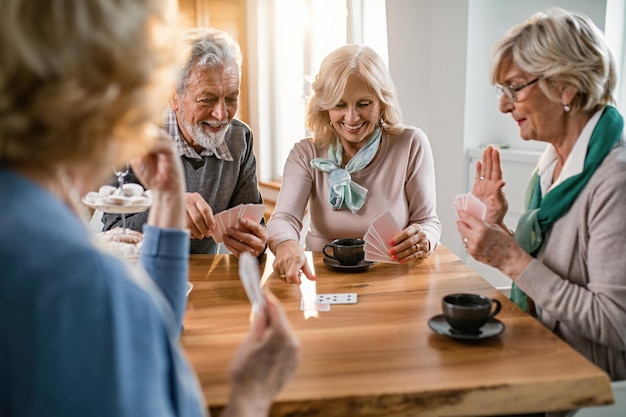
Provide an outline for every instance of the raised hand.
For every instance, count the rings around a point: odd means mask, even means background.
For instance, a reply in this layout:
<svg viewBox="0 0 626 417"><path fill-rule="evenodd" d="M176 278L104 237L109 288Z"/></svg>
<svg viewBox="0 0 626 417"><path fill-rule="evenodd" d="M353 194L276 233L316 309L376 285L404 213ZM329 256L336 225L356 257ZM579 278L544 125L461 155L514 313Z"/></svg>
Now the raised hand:
<svg viewBox="0 0 626 417"><path fill-rule="evenodd" d="M131 164L134 173L146 189L151 189L153 202L147 222L152 225L161 227L184 228L184 216L183 195L185 187L183 172L180 160L175 151L174 143L165 132L160 131L159 138L147 154L142 157L134 159Z"/></svg>
<svg viewBox="0 0 626 417"><path fill-rule="evenodd" d="M490 145L483 151L482 160L478 161L476 165L476 176L472 192L477 197L487 206L487 213L485 219L486 223L495 224L504 227L503 220L505 215L508 210L508 202L503 191L505 182L502 178L502 171L499 150Z"/></svg>

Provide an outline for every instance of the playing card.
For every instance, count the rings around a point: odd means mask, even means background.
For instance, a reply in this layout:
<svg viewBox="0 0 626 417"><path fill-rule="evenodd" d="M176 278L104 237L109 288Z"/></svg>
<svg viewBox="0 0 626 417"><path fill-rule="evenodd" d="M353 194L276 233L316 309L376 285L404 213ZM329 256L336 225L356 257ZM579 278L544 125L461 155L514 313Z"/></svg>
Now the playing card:
<svg viewBox="0 0 626 417"><path fill-rule="evenodd" d="M487 209L485 204L481 201L473 194L469 193L467 196L467 200L466 209L469 213L483 220L484 220L486 215Z"/></svg>
<svg viewBox="0 0 626 417"><path fill-rule="evenodd" d="M374 252L370 252L366 251L364 255L364 260L369 261L388 263L398 263L398 261L393 260L390 255L384 256L380 255Z"/></svg>
<svg viewBox="0 0 626 417"><path fill-rule="evenodd" d="M244 217L259 223L265 211L265 206L262 204L241 204L234 207L216 214L215 217L217 226L215 231L212 236L216 243L222 243L224 234L226 234L229 228L233 227L234 228L238 227L239 218Z"/></svg>
<svg viewBox="0 0 626 417"><path fill-rule="evenodd" d="M364 247L364 252L369 253L376 255L380 257L389 257L389 254L382 251L376 246L372 244L368 241L366 239Z"/></svg>
<svg viewBox="0 0 626 417"><path fill-rule="evenodd" d="M239 218L242 217L258 223L260 222L265 212L265 206L262 204L247 204L242 206Z"/></svg>
<svg viewBox="0 0 626 417"><path fill-rule="evenodd" d="M463 195L457 195L455 198L454 206L457 211L466 209L465 208L465 196Z"/></svg>
<svg viewBox="0 0 626 417"><path fill-rule="evenodd" d="M224 226L224 222L225 212L221 212L214 216L216 221L216 228L212 236L215 242L218 243L222 243L223 241L223 235L225 230Z"/></svg>
<svg viewBox="0 0 626 417"><path fill-rule="evenodd" d="M231 208L225 211L224 226L224 233L226 233L229 228L234 226L233 218L237 216L233 215L234 208ZM240 208L236 207L238 211L238 209Z"/></svg>
<svg viewBox="0 0 626 417"><path fill-rule="evenodd" d="M363 238L365 242L364 250L374 250L382 256L389 256L389 252L388 248L377 235L377 234L371 226L366 233Z"/></svg>
<svg viewBox="0 0 626 417"><path fill-rule="evenodd" d="M260 276L258 266L258 261L252 255L247 252L243 252L239 258L239 277L249 300L252 305L253 310L253 314L264 305L265 299L263 296L260 285Z"/></svg>
<svg viewBox="0 0 626 417"><path fill-rule="evenodd" d="M382 240L385 246L389 247L392 245L390 243L395 236L401 232L401 230L390 212L388 210L372 221L371 225L378 234L378 235Z"/></svg>
<svg viewBox="0 0 626 417"><path fill-rule="evenodd" d="M484 220L486 215L487 209L485 204L472 193L457 195L455 199L454 205L457 212L460 210L464 210L468 211L472 215Z"/></svg>
<svg viewBox="0 0 626 417"><path fill-rule="evenodd" d="M319 304L355 304L357 301L357 293L332 293L330 294L318 294L316 302Z"/></svg>
<svg viewBox="0 0 626 417"><path fill-rule="evenodd" d="M315 306L315 310L318 312L326 312L330 311L330 304L326 303L316 303ZM301 298L300 309L300 311L305 312L305 307L304 300L305 299Z"/></svg>
<svg viewBox="0 0 626 417"><path fill-rule="evenodd" d="M373 220L364 237L365 244L364 248L365 254L364 260L391 263L398 263L394 260L390 256L389 250L392 246L390 242L401 230L390 212L388 210Z"/></svg>

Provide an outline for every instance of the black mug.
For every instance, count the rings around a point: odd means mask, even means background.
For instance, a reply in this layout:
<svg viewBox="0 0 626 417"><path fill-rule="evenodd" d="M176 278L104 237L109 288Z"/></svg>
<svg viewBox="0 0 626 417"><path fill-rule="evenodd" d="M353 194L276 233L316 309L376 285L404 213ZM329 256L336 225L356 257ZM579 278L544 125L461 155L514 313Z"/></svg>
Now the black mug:
<svg viewBox="0 0 626 417"><path fill-rule="evenodd" d="M454 330L463 333L474 334L479 333L480 328L501 311L501 304L499 300L489 298L481 295L460 293L446 295L442 300L442 308L445 319Z"/></svg>
<svg viewBox="0 0 626 417"><path fill-rule="evenodd" d="M324 246L322 251L326 257L334 259L344 266L351 266L358 265L364 258L364 240L359 238L347 238L343 239L337 239ZM327 252L327 250L332 250L332 253Z"/></svg>

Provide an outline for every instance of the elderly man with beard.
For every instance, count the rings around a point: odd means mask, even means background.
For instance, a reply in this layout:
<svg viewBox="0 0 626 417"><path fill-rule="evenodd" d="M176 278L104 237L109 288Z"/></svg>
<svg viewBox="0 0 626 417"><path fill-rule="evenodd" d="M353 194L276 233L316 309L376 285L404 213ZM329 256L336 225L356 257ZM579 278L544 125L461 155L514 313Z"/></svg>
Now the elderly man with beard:
<svg viewBox="0 0 626 417"><path fill-rule="evenodd" d="M186 33L190 50L186 63L180 68L177 76L174 94L169 107L164 110L162 128L172 137L183 163L187 190L185 197L186 209L186 225L191 234L190 253L217 253L218 246L211 236L216 229L215 214L241 204L262 202L256 175L256 161L253 149L253 133L246 124L234 118L237 112L243 59L238 43L227 33L211 28L193 28ZM265 252L267 241L264 220L258 223L242 218L237 227L228 229L224 236L224 243L227 249L236 256L246 251L258 257ZM148 212L126 215L126 227L140 232L148 217ZM103 214L104 231L121 225L121 216L117 214ZM124 182L139 182L131 171Z"/></svg>

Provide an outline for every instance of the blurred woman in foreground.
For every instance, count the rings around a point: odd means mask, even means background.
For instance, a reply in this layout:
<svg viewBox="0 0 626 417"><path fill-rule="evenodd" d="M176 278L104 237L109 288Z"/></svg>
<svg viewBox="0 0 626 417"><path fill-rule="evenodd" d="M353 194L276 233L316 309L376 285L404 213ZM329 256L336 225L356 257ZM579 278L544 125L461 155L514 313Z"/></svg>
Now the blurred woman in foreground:
<svg viewBox="0 0 626 417"><path fill-rule="evenodd" d="M0 48L3 52L0 74L0 260L0 328L5 336L0 342L0 416L202 416L206 409L196 378L182 354L178 339L185 309L188 271L189 235L184 229L184 185L180 164L170 139L158 137L154 126L167 99L167 65L172 62L170 34L175 14L174 2L163 0L3 0L0 4ZM266 308L258 314L231 367L232 395L224 415L266 415L273 399L296 366L297 342L280 306L270 294ZM112 167L129 160L145 187L153 191L153 205L145 230L139 269L99 248L82 219L80 197L109 177Z"/></svg>

